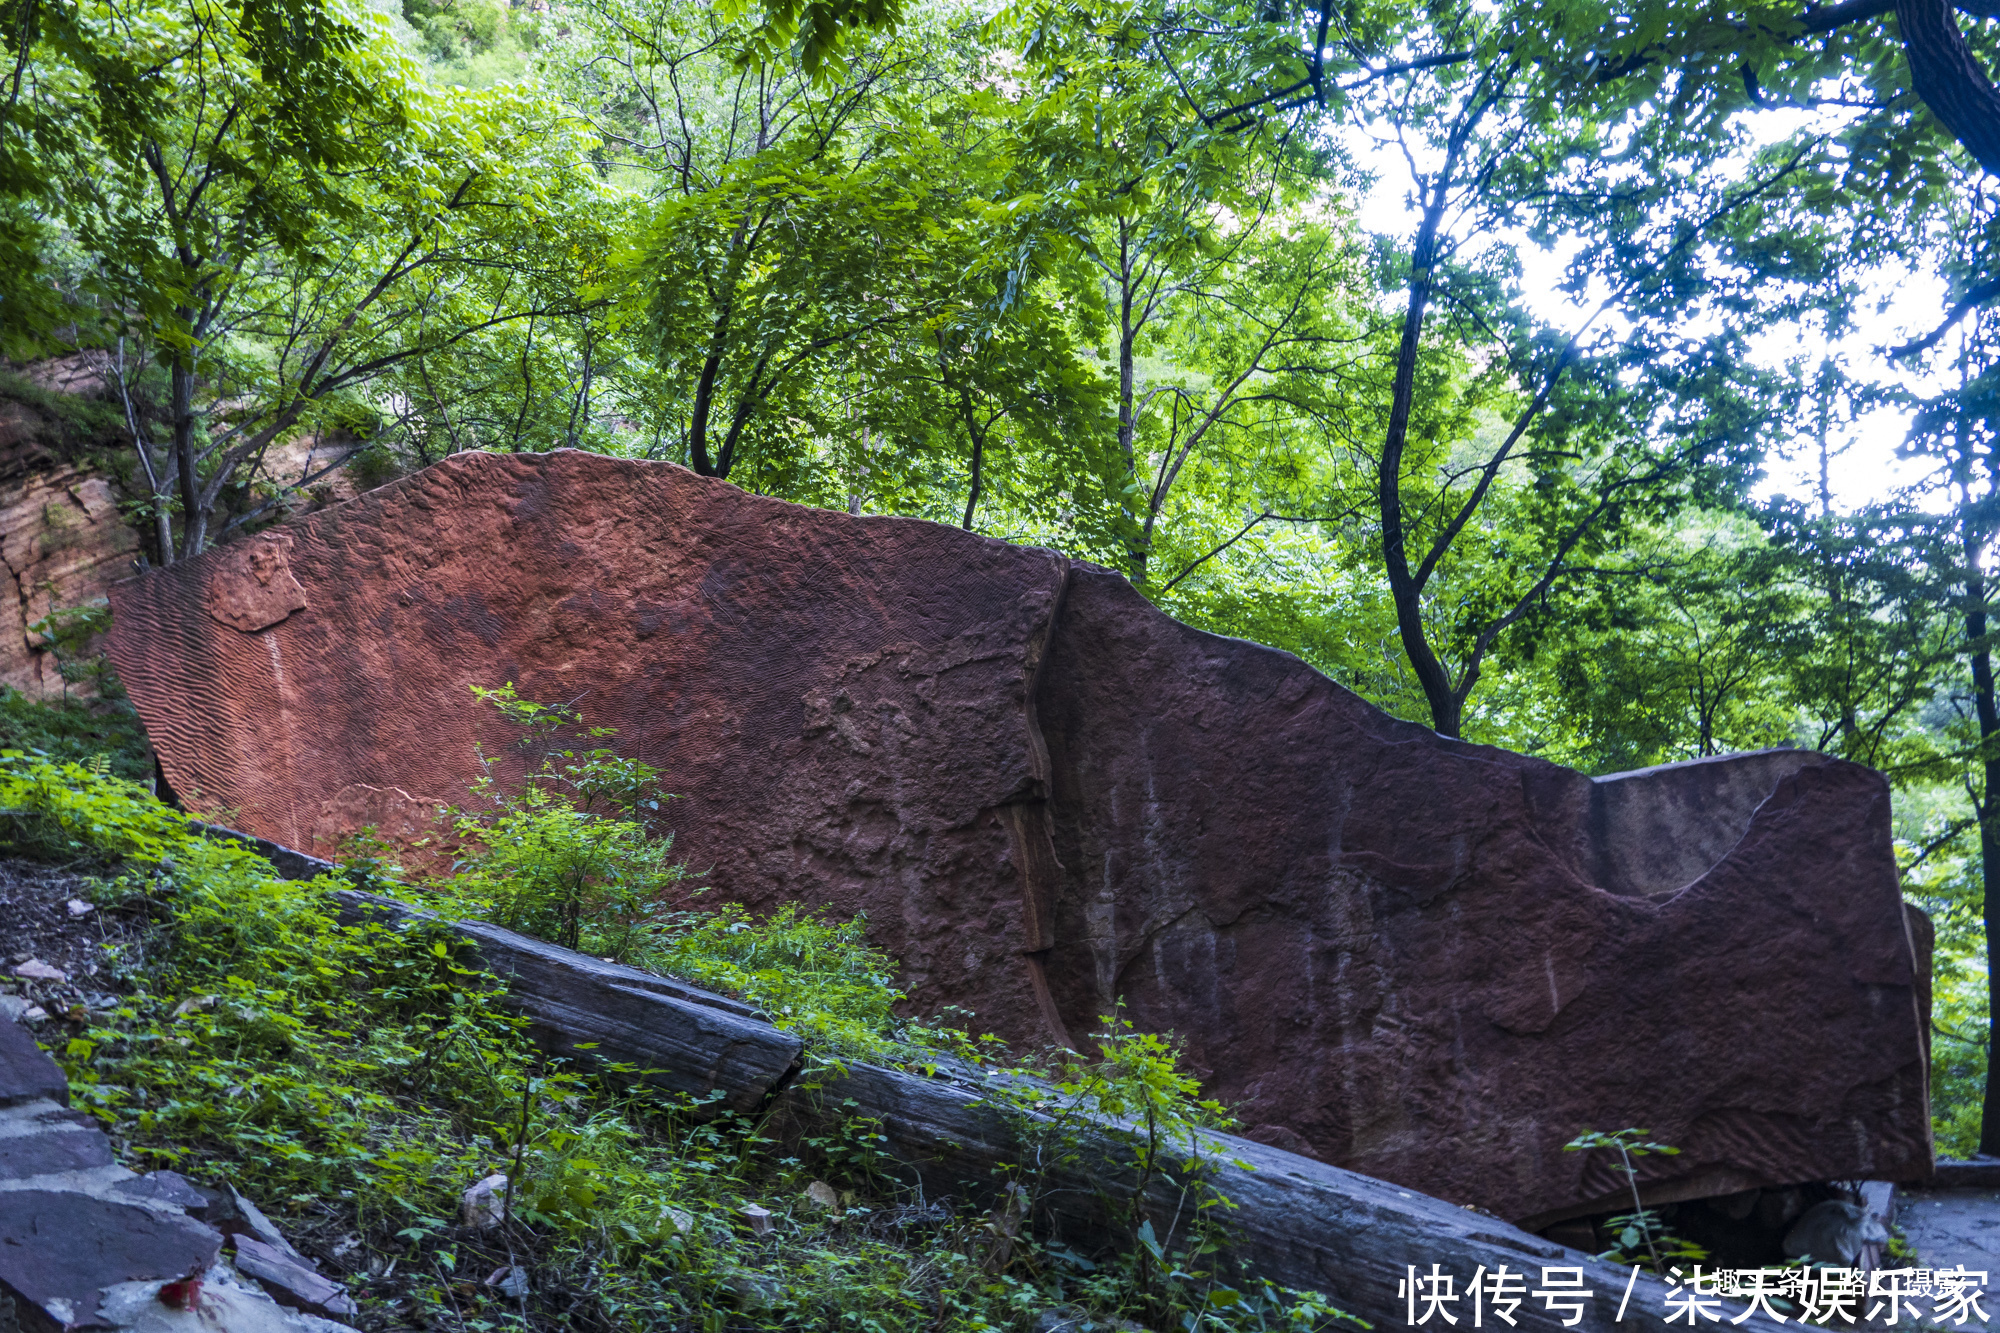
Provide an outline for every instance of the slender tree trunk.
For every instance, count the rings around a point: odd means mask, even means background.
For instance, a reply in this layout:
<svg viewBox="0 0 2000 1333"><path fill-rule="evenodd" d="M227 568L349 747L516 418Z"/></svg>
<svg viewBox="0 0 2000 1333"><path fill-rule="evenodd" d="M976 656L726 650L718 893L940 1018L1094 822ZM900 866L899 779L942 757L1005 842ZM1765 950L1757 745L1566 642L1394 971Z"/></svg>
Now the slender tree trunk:
<svg viewBox="0 0 2000 1333"><path fill-rule="evenodd" d="M1446 670L1427 641L1422 620L1422 591L1409 564L1400 493L1401 472L1414 396L1414 382L1427 308L1433 287L1438 235L1447 203L1445 186L1452 165L1449 161L1430 192L1412 250L1409 296L1398 350L1390 416L1378 472L1378 509L1381 524L1385 570L1392 593L1400 639L1427 701L1437 733L1455 738L1460 733L1462 702Z"/></svg>
<svg viewBox="0 0 2000 1333"><path fill-rule="evenodd" d="M2000 724L2000 710L1997 706L1990 650L1982 642L1988 630L1984 601L1983 546L1970 523L1965 524L1965 544L1968 569L1965 618L1967 639L1974 646L1971 655L1975 707L1982 745L1982 789L1976 813L1980 821L1982 911L1988 954L1989 1025L1988 1060L1979 1145L1980 1154L2000 1156L2000 1059L1995 1059L1992 1017L2000 1014L2000 967L1996 967L1996 941L2000 941L2000 811L1994 807L2000 796Z"/></svg>
<svg viewBox="0 0 2000 1333"><path fill-rule="evenodd" d="M196 466L194 436L195 418L192 404L195 375L192 367L177 355L170 368L170 409L173 457L182 507L182 536L178 558L185 559L200 554L205 544L207 516Z"/></svg>
<svg viewBox="0 0 2000 1333"><path fill-rule="evenodd" d="M1121 222L1119 257L1119 410L1118 443L1131 481L1137 483L1135 396L1136 333L1133 318L1135 280L1131 241L1126 227ZM1148 552L1143 538L1133 551L1131 565L1133 582L1143 586L1148 576Z"/></svg>
<svg viewBox="0 0 2000 1333"><path fill-rule="evenodd" d="M703 363L690 413L690 460L693 468L699 475L727 477L727 463L718 473L709 452L708 435L717 381L729 342L734 299L745 250L756 243L750 233L751 217L747 212L739 220L731 242L730 257L723 274L721 294L712 325L708 350Z"/></svg>
<svg viewBox="0 0 2000 1333"><path fill-rule="evenodd" d="M581 322L583 362L579 392L573 404L567 432L567 442L570 448L579 447L580 431L588 428L589 404L592 383L594 340L587 318Z"/></svg>
<svg viewBox="0 0 2000 1333"><path fill-rule="evenodd" d="M690 461L694 471L703 476L717 476L708 447L708 430L716 383L728 337L729 310L726 304L718 315L712 332L709 350L698 378L690 415Z"/></svg>
<svg viewBox="0 0 2000 1333"><path fill-rule="evenodd" d="M976 506L981 494L982 484L984 432L977 423L977 416L968 393L961 387L960 396L962 412L971 442L970 487L962 526L965 531L972 531Z"/></svg>
<svg viewBox="0 0 2000 1333"><path fill-rule="evenodd" d="M156 531L157 556L162 567L171 566L175 560L171 516L166 504L174 478L164 476L157 465L149 429L142 428L132 399L129 380L125 368L125 339L118 339L115 370L127 426L147 482Z"/></svg>

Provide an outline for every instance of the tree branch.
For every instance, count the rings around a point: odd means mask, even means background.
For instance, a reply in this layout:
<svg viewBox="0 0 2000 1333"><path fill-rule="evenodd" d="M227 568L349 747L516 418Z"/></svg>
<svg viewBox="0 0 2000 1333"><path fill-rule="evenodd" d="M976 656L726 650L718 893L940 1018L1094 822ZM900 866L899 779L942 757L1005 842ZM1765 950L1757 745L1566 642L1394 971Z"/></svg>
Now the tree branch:
<svg viewBox="0 0 2000 1333"><path fill-rule="evenodd" d="M1950 309L1942 323L1928 335L1892 349L1887 355L1892 359L1903 359L1928 350L1935 345L1965 316L2000 294L2000 278L1995 278L1971 288L1964 297Z"/></svg>

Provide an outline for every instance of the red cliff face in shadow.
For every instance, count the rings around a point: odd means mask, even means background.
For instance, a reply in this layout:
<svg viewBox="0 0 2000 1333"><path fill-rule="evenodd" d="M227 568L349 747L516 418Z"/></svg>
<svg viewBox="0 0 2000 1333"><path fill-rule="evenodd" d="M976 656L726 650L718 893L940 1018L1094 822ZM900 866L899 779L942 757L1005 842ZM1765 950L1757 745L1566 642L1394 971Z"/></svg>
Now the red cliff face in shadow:
<svg viewBox="0 0 2000 1333"><path fill-rule="evenodd" d="M571 701L667 778L679 851L718 896L765 911L791 899L866 916L871 938L901 960L913 1009L960 1005L1010 1040L1081 1042L1120 996L1137 1026L1180 1033L1213 1094L1237 1105L1252 1136L1517 1220L1539 1222L1615 1198L1608 1165L1559 1150L1581 1130L1643 1125L1684 1153L1647 1162L1662 1198L1814 1179L1925 1175L1930 1149L1917 963L1898 894L1884 781L1874 771L1800 751L1737 756L1600 779L1393 720L1283 652L1182 627L1106 570L928 523L820 511L756 497L674 467L564 452L537 456L466 455L284 528L255 559L227 549L118 587L112 651L177 791L237 812L249 832L322 853L359 822L408 832L474 778L473 744L509 755L511 737L466 688L515 681L524 697Z"/></svg>

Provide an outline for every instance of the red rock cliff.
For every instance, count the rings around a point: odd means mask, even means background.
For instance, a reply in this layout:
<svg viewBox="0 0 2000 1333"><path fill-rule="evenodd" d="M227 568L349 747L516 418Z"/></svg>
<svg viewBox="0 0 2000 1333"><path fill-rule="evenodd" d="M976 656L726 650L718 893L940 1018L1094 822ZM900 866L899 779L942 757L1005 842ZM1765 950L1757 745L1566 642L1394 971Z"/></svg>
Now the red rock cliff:
<svg viewBox="0 0 2000 1333"><path fill-rule="evenodd" d="M1744 755L1600 779L1393 720L1285 653L1178 625L1108 571L929 523L820 511L752 496L677 468L565 452L539 456L465 455L259 538L117 587L112 651L178 792L233 811L256 834L322 853L360 823L412 834L474 777L473 743L507 754L511 737L466 688L514 681L528 698L574 701L628 751L664 769L680 851L720 896L766 910L791 899L867 916L871 938L902 960L914 1008L961 1004L1010 1039L1080 1041L1120 995L1138 1026L1174 1032L1256 1136L1516 1220L1537 1222L1616 1198L1608 1166L1559 1151L1579 1130L1644 1125L1685 1152L1647 1162L1660 1198L1833 1177L1897 1178L1929 1172L1929 1125L1915 968L1890 849L1887 784L1874 771L1800 751Z"/></svg>

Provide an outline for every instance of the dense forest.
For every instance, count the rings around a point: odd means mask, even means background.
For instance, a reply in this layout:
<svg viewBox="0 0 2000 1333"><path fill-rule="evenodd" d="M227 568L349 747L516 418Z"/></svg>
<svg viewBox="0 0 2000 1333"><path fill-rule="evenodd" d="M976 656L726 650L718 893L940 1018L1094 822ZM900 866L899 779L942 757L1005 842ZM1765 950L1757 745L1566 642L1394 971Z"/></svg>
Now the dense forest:
<svg viewBox="0 0 2000 1333"><path fill-rule="evenodd" d="M1938 924L1934 1087L1941 1153L2000 1152L2000 1097L1984 1098L1991 1004L1985 942L2000 889L2000 725L1987 612L2000 519L2000 92L2000 12L1981 0L1596 4L1596 0L1115 0L815 0L402 0L5 0L8 82L0 114L0 348L17 365L93 348L110 359L146 558L165 565L278 520L342 469L367 484L466 450L582 449L679 463L759 493L859 513L912 515L1104 563L1187 623L1284 647L1397 716L1601 773L1761 746L1807 746L1879 767L1893 780L1907 891ZM1913 482L1834 486L1858 437L1893 428ZM1938 291L1910 328L1882 315L1883 291ZM285 472L269 462L302 436L315 446Z"/></svg>

